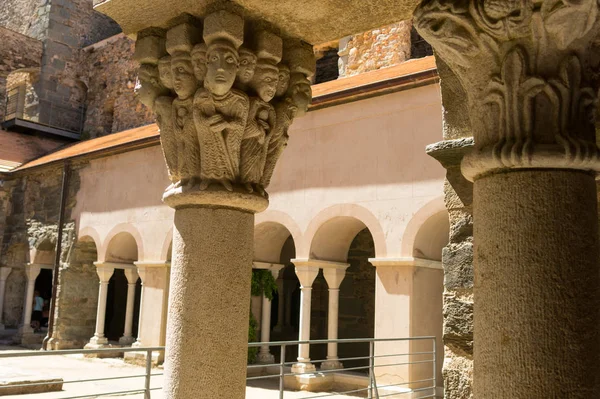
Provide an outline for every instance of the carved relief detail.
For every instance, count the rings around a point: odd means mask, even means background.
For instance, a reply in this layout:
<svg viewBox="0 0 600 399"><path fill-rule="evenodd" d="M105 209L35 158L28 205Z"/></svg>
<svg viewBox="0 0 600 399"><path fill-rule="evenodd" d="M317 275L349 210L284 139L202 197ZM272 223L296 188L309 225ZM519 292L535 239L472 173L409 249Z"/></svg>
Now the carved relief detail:
<svg viewBox="0 0 600 399"><path fill-rule="evenodd" d="M140 64L139 91L140 100L155 111L167 168L172 185L167 189L168 193L211 190L241 190L267 197L266 193L275 165L287 143L287 131L295 117L307 111L312 96L309 77L315 73L315 62L312 47L294 39L284 38L275 32L248 26L240 16L227 11L216 11L201 21L187 14L179 17L168 30L150 28L138 33L135 57Z"/></svg>
<svg viewBox="0 0 600 399"><path fill-rule="evenodd" d="M511 168L548 168L555 167L600 170L600 153L595 143L594 124L599 81L594 71L599 65L592 65L590 46L598 31L599 7L598 0L425 0L415 13L416 26L422 36L432 44L438 54L456 73L468 94L471 112L470 116L476 143L474 151L463 160L463 172L470 180L496 169Z"/></svg>

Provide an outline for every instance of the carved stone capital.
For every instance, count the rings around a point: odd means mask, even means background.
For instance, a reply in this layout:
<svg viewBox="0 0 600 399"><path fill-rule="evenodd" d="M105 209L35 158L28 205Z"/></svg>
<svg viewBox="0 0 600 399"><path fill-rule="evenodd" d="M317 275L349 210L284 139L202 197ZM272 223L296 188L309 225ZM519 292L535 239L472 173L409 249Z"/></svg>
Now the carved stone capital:
<svg viewBox="0 0 600 399"><path fill-rule="evenodd" d="M151 28L139 32L136 47L136 59L141 63L139 78L139 94L141 101L155 111L160 130L162 147L172 185L167 189L164 199L171 206L182 206L187 200L196 205L222 201L228 206L240 201L247 201L254 196L268 198L266 191L277 162L287 144L288 129L295 117L306 112L312 96L309 78L314 74L316 66L312 47L298 40L283 36L277 28L249 20L229 11L221 10L207 15L203 20L185 14L172 22L166 30ZM259 200L253 201L257 203L245 208L258 209L263 207Z"/></svg>
<svg viewBox="0 0 600 399"><path fill-rule="evenodd" d="M463 172L468 179L473 180L482 175L501 170L517 168L562 168L600 171L600 153L596 145L594 127L597 105L599 59L594 56L598 31L600 10L597 0L425 0L415 13L416 28L460 79L468 97L471 123L475 140L475 150L463 159Z"/></svg>

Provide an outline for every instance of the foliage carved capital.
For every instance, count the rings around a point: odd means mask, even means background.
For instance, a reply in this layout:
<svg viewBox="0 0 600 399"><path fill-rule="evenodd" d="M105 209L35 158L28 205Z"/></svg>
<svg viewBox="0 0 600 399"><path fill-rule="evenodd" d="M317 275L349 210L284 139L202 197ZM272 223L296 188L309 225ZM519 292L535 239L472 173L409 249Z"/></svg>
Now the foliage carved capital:
<svg viewBox="0 0 600 399"><path fill-rule="evenodd" d="M600 7L597 0L425 0L415 13L416 26L420 33L458 76L468 96L471 123L475 140L475 150L463 159L463 172L470 180L497 170L515 168L570 168L600 171L600 153L595 142L595 122L598 98L600 59L593 56L599 45L597 41L599 26Z"/></svg>

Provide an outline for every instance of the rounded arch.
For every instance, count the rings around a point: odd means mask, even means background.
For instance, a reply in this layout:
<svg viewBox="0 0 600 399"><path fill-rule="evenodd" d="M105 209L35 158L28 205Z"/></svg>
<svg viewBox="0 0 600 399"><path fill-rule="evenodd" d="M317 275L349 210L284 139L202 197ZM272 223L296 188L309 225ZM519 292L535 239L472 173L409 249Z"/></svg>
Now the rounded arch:
<svg viewBox="0 0 600 399"><path fill-rule="evenodd" d="M387 252L384 232L378 219L367 209L357 204L343 204L330 207L317 214L310 223L305 234L304 250L299 257L305 257L316 259L343 262L347 261L348 251L353 240L360 231L367 227L374 241L376 257L385 257Z"/></svg>
<svg viewBox="0 0 600 399"><path fill-rule="evenodd" d="M78 241L82 241L84 238L89 237L94 243L97 250L101 249L101 242L102 242L99 234L94 228L90 226L82 227L79 231L78 238L79 236Z"/></svg>
<svg viewBox="0 0 600 399"><path fill-rule="evenodd" d="M282 224L271 221L267 221L256 225L254 231L254 261L273 263L280 263L281 259L281 253L284 246L289 237L291 237L295 247L292 235L288 228Z"/></svg>
<svg viewBox="0 0 600 399"><path fill-rule="evenodd" d="M123 223L114 227L107 236L102 247L102 250L99 254L99 262L105 262L130 263L134 261L144 260L143 253L143 242L140 234L136 228L129 224Z"/></svg>
<svg viewBox="0 0 600 399"><path fill-rule="evenodd" d="M163 261L171 261L172 253L173 228L171 227L169 231L164 240L161 252L161 256L160 260Z"/></svg>
<svg viewBox="0 0 600 399"><path fill-rule="evenodd" d="M429 202L418 210L413 216L407 225L402 239L401 250L402 257L417 257L435 260L441 260L441 249L448 243L449 229L449 223L448 214L444 202L443 197L439 197Z"/></svg>
<svg viewBox="0 0 600 399"><path fill-rule="evenodd" d="M303 236L301 230L295 220L285 212L272 210L268 210L255 216L255 227L261 224L271 222L285 227L290 234L296 246L298 246L301 241Z"/></svg>
<svg viewBox="0 0 600 399"><path fill-rule="evenodd" d="M49 236L45 236L37 240L30 249L29 259L30 263L34 264L47 265L52 265L54 262L56 246L56 241L54 237Z"/></svg>

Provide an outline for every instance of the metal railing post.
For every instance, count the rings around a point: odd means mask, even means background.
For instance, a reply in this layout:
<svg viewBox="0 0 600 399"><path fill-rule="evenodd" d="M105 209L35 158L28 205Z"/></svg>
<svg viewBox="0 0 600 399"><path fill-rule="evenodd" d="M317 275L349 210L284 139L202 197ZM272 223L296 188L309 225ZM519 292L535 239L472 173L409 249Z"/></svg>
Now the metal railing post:
<svg viewBox="0 0 600 399"><path fill-rule="evenodd" d="M435 397L437 393L437 361L436 344L436 340L435 336L432 340L433 344L433 351L432 349L433 355L433 396Z"/></svg>
<svg viewBox="0 0 600 399"><path fill-rule="evenodd" d="M372 340L369 344L369 380L368 399L372 399L373 397L374 366L374 343Z"/></svg>
<svg viewBox="0 0 600 399"><path fill-rule="evenodd" d="M151 373L152 371L152 350L148 350L146 354L147 355L146 362L145 388L144 393L144 399L151 399L150 392Z"/></svg>
<svg viewBox="0 0 600 399"><path fill-rule="evenodd" d="M280 376L279 391L280 389L279 395L279 399L283 399L284 397L284 370L286 350L286 344L282 344L281 346L280 355Z"/></svg>

